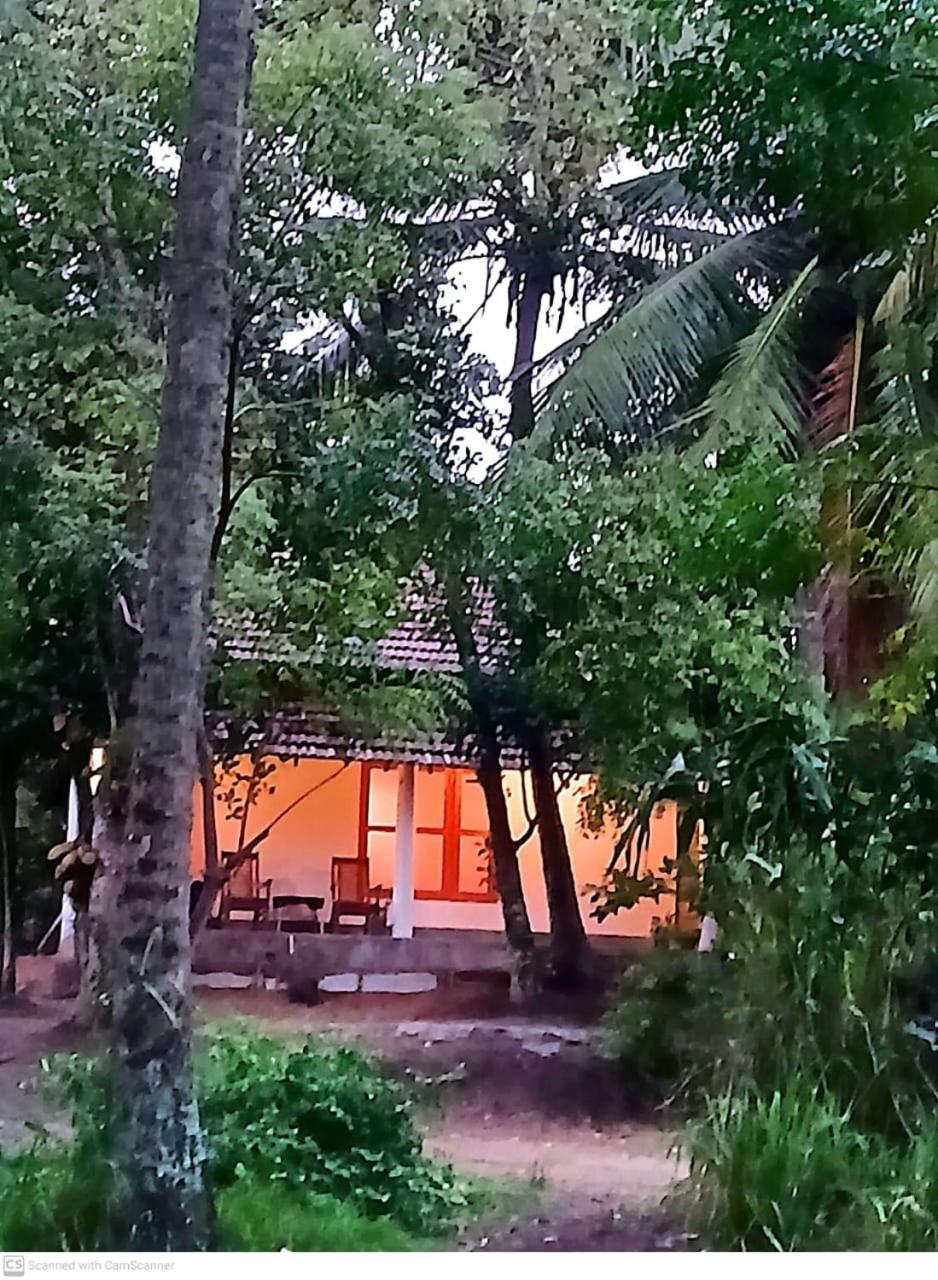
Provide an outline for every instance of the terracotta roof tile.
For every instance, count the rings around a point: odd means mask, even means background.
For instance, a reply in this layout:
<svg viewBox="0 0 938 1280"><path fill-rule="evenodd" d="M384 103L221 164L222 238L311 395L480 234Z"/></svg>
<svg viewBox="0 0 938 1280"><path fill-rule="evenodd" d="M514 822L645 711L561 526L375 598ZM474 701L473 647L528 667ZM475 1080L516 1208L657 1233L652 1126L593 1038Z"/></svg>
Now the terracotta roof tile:
<svg viewBox="0 0 938 1280"><path fill-rule="evenodd" d="M428 766L475 768L479 760L473 737L458 738L444 734L378 735L365 739L342 725L338 717L309 706L291 705L279 709L264 720L236 726L239 748L254 750L265 741L267 754L284 758L338 759L392 764L411 763ZM232 727L223 715L211 717L211 732L217 750L223 750L231 735ZM504 768L518 768L521 764L521 753L515 746L506 746L503 752Z"/></svg>
<svg viewBox="0 0 938 1280"><path fill-rule="evenodd" d="M471 736L458 738L451 733L358 737L334 715L313 707L294 704L276 708L264 722L230 724L232 732L246 749L253 749L266 739L270 754L287 758L339 759L449 767L475 767L478 761L476 745ZM350 659L378 669L458 675L462 669L454 641L442 620L440 598L427 574L418 581L402 584L406 615L373 645L349 639ZM231 660L307 665L319 662L313 640L308 645L253 620L226 623L219 628L218 643ZM473 632L483 671L491 673L510 665L513 642L496 618L492 595L476 583L471 589L474 611ZM219 749L224 749L230 725L221 715L212 718L212 732ZM504 744L503 765L507 768L521 768L522 754L518 746ZM569 756L569 734L557 745Z"/></svg>
<svg viewBox="0 0 938 1280"><path fill-rule="evenodd" d="M381 669L459 675L461 667L455 643L441 615L440 603L431 584L425 581L417 588L411 583L402 584L405 616L393 625L383 637L370 644L351 638L347 641L350 660ZM219 629L218 641L231 660L307 664L320 662L312 640L307 644L254 620L228 620ZM513 644L507 630L496 620L492 596L483 588L476 586L472 591L474 610L473 630L482 670L490 673L509 664Z"/></svg>

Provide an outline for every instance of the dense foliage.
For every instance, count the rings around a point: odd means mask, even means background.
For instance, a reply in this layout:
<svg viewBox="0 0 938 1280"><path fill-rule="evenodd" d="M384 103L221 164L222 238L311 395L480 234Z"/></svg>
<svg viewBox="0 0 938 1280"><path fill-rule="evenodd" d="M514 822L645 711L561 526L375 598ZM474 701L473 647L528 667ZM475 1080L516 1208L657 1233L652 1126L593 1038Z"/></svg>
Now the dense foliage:
<svg viewBox="0 0 938 1280"><path fill-rule="evenodd" d="M669 51L654 70L636 102L637 119L647 130L649 152L661 160L683 151L700 181L777 208L802 207L813 225L823 225L847 253L901 240L933 214L938 176L935 155L935 68L938 55L938 10L933 0L788 0L783 11L765 0L719 0L709 5L653 0L646 7L658 32L670 37L663 47Z"/></svg>
<svg viewBox="0 0 938 1280"><path fill-rule="evenodd" d="M448 1170L431 1164L421 1153L421 1141L413 1124L413 1105L405 1088L356 1051L348 1048L320 1049L311 1042L295 1046L254 1035L224 1035L208 1046L201 1076L200 1097L212 1182L218 1188L227 1187L246 1175L333 1195L351 1203L368 1216L387 1216L409 1229L424 1233L442 1229L466 1203L465 1192Z"/></svg>
<svg viewBox="0 0 938 1280"><path fill-rule="evenodd" d="M657 1105L676 1105L678 1109L692 1106L712 1086L725 1045L732 976L727 968L693 952L659 949L645 962L631 966L618 984L602 1024L602 1051L619 1069L624 1087L634 1092L641 1100Z"/></svg>

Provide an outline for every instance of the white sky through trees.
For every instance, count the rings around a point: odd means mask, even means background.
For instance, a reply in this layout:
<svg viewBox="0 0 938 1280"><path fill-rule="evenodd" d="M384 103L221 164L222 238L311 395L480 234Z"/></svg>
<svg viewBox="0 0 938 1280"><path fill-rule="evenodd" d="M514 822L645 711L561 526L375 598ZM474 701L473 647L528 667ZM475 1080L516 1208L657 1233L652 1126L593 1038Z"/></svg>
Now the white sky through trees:
<svg viewBox="0 0 938 1280"><path fill-rule="evenodd" d="M457 327L465 326L472 352L485 358L493 367L505 391L487 401L495 427L508 420L507 382L512 366L515 338L514 325L509 316L509 286L507 278L499 279L493 289L492 282L498 275L499 263L496 256L487 261L470 251L450 270L450 286L443 291L442 304L452 312ZM586 306L568 305L562 309L554 303L548 303L541 317L534 354L535 361L542 359L562 343L573 337L584 325L602 313L604 304L594 301ZM499 456L499 447L481 433L466 433L465 444L479 458L475 470L481 475ZM646 170L635 161L621 157L608 163L600 173L599 186L640 176ZM150 157L155 167L165 172L178 172L179 156L174 147L156 140L150 147ZM319 218L356 216L347 200L324 193L322 204L315 210ZM286 336L283 344L288 348L299 345L321 331L325 318L311 315L308 321Z"/></svg>

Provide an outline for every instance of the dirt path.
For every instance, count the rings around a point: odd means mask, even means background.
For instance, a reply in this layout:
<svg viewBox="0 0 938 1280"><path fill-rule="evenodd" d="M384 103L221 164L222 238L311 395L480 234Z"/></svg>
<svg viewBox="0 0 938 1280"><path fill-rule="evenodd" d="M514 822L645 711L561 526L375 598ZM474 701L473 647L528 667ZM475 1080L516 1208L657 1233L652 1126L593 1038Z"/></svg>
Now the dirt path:
<svg viewBox="0 0 938 1280"><path fill-rule="evenodd" d="M684 1173L680 1162L670 1150L669 1137L651 1126L627 1127L593 1130L580 1124L540 1122L536 1117L521 1116L510 1126L501 1121L480 1125L478 1116L461 1117L458 1112L445 1114L426 1128L427 1151L466 1171L495 1179L520 1178L542 1183L556 1199L574 1197L595 1202L645 1211L656 1210L665 1194Z"/></svg>
<svg viewBox="0 0 938 1280"><path fill-rule="evenodd" d="M73 1047L76 1037L66 1028L62 1029L63 1014L61 1008L20 1002L13 1009L5 1008L0 1015L0 1148L7 1149L22 1146L31 1140L37 1128L48 1128L53 1134L64 1134L68 1128L49 1104L42 1085L41 1061L46 1055Z"/></svg>
<svg viewBox="0 0 938 1280"><path fill-rule="evenodd" d="M682 1247L682 1242L667 1225L660 1209L662 1199L685 1172L666 1135L648 1124L593 1129L581 1123L546 1122L534 1116L519 1116L509 1125L503 1120L488 1123L477 1114L462 1115L450 1110L426 1128L426 1150L463 1171L494 1179L530 1179L540 1188L536 1205L468 1238L461 1246L468 1249L527 1251L655 1251Z"/></svg>
<svg viewBox="0 0 938 1280"><path fill-rule="evenodd" d="M533 1218L520 1221L464 1244L464 1248L471 1251L582 1252L651 1252L682 1251L688 1247L684 1236L674 1233L658 1215L640 1216L627 1210L585 1205L578 1209L574 1205L557 1206Z"/></svg>

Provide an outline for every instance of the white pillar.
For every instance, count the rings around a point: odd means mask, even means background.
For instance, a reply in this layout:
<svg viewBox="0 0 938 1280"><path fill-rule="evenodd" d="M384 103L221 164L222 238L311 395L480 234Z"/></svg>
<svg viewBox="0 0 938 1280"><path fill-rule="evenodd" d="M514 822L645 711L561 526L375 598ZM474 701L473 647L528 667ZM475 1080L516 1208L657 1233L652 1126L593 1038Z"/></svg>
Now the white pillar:
<svg viewBox="0 0 938 1280"><path fill-rule="evenodd" d="M408 939L413 937L413 910L414 898L413 875L413 861L415 818L415 766L411 764L401 764L399 773L396 832L394 876L391 907L392 933L394 938Z"/></svg>
<svg viewBox="0 0 938 1280"><path fill-rule="evenodd" d="M70 893L63 887L60 929L58 952L70 955L74 953L74 922L75 914ZM79 832L79 804L77 783L74 777L70 780L67 815L66 840L71 841L77 839Z"/></svg>
<svg viewBox="0 0 938 1280"><path fill-rule="evenodd" d="M707 915L702 919L699 939L697 949L702 952L706 952L712 950L718 938L719 932L717 924L713 916Z"/></svg>

